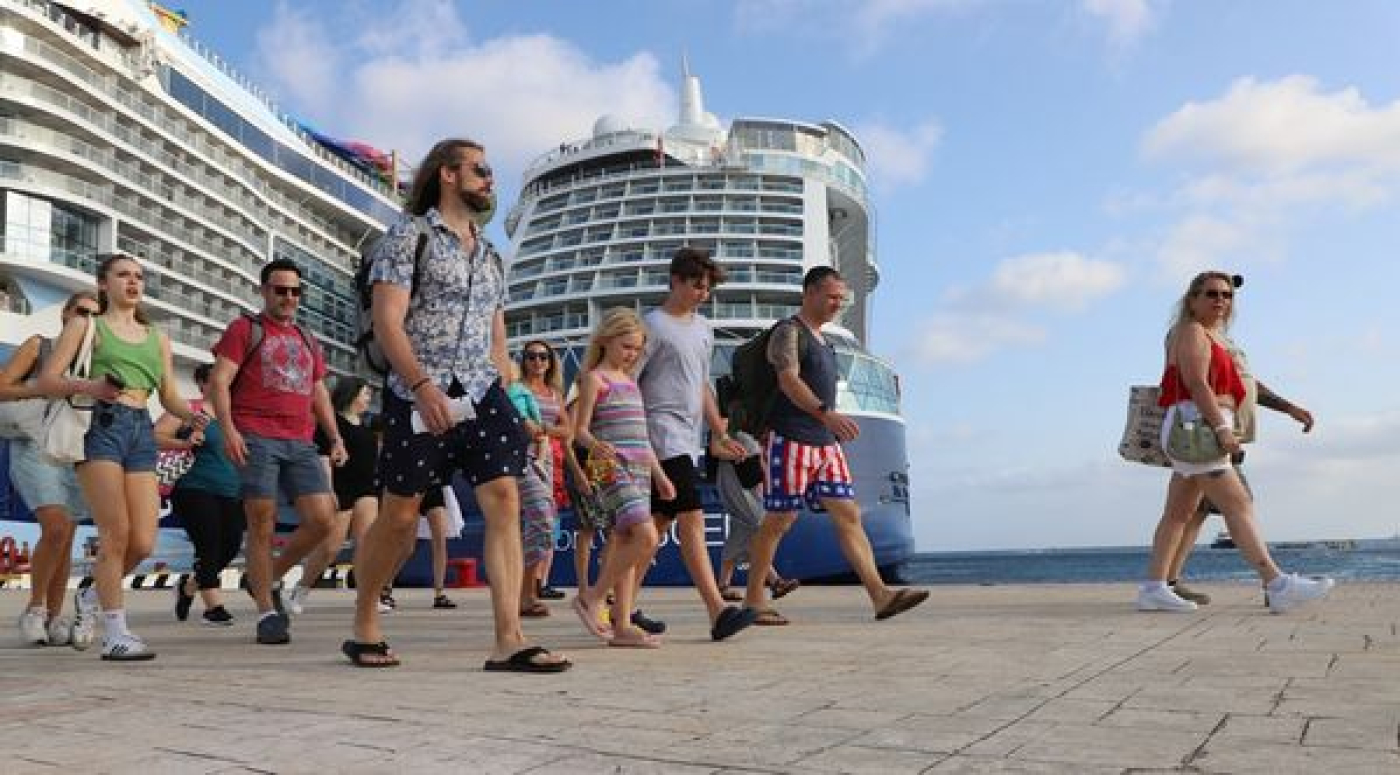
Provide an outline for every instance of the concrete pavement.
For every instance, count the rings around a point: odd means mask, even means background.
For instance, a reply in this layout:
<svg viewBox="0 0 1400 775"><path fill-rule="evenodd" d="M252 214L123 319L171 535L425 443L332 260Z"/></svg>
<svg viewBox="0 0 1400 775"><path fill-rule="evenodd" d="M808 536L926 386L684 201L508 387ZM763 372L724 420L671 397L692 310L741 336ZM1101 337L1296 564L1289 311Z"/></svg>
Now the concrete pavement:
<svg viewBox="0 0 1400 775"><path fill-rule="evenodd" d="M160 654L151 663L118 665L66 648L22 648L13 644L21 592L0 591L0 619L7 627L0 653L0 772L162 772L823 773L1067 772L1400 773L1400 584L1343 584L1320 606L1285 616L1268 615L1252 585L1207 585L1217 602L1195 614L1143 614L1132 611L1133 585L934 587L931 600L910 613L877 624L858 588L805 587L780 602L791 626L750 630L723 644L710 643L698 598L690 590L647 590L646 611L671 623L664 648L654 651L607 649L586 635L564 603L554 603L551 618L526 623L528 633L577 662L572 672L550 676L483 673L491 623L485 590L452 590L462 608L435 612L426 590L399 591L400 611L388 617L388 635L406 664L390 670L354 670L337 651L348 632L351 593L319 589L293 625L291 646L255 646L247 596L228 593L238 624L228 631L208 628L174 620L168 590L129 593L130 621Z"/></svg>

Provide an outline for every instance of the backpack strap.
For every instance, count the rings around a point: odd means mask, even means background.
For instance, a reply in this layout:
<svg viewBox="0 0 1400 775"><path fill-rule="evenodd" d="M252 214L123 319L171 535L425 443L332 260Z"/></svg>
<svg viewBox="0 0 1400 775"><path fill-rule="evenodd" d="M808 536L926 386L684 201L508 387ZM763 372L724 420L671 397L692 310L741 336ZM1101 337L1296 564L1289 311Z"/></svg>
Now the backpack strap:
<svg viewBox="0 0 1400 775"><path fill-rule="evenodd" d="M266 332L260 314L244 312L241 316L249 321L250 328L248 345L245 351L244 357L238 366L238 370L228 386L231 395L243 373L244 367L248 361L256 352L260 350L266 338ZM313 364L317 353L320 349L319 344L311 334L300 324L294 322L292 325L301 337L304 343L312 354Z"/></svg>
<svg viewBox="0 0 1400 775"><path fill-rule="evenodd" d="M432 230L432 226L426 217L422 215L416 215L412 220L418 234L414 251L414 258L410 289L410 298L415 294L420 282L422 263L422 258L428 244Z"/></svg>

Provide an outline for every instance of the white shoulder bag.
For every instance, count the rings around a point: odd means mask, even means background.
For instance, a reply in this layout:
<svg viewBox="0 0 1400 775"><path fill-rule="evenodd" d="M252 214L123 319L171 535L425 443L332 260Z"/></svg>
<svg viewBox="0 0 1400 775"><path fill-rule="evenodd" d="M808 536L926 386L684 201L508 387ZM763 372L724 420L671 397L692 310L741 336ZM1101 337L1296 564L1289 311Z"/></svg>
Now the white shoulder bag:
<svg viewBox="0 0 1400 775"><path fill-rule="evenodd" d="M85 437L91 423L93 400L86 396L76 395L50 401L44 415L41 439L41 453L49 462L59 465L71 465L85 460ZM66 375L71 379L89 379L96 324L89 318L85 333L77 354Z"/></svg>

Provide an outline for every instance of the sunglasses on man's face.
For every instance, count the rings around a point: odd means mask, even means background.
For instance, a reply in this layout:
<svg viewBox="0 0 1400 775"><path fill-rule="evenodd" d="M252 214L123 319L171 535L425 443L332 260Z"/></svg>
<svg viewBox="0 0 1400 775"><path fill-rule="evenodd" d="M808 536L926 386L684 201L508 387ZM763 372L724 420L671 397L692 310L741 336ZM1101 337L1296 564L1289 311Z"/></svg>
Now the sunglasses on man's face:
<svg viewBox="0 0 1400 775"><path fill-rule="evenodd" d="M299 284L294 286L282 285L273 285L272 289L276 295L285 297L298 298L302 295L303 289Z"/></svg>
<svg viewBox="0 0 1400 775"><path fill-rule="evenodd" d="M494 179L494 174L492 169L487 163L475 163L468 165L463 165L475 175L480 178L485 179Z"/></svg>

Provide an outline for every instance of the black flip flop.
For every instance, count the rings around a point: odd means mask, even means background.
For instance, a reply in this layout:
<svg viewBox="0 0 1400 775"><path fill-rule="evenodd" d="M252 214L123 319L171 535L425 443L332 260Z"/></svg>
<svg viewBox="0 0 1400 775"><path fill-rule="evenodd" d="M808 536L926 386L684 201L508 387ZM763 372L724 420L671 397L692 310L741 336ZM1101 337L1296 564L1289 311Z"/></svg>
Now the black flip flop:
<svg viewBox="0 0 1400 775"><path fill-rule="evenodd" d="M925 590L901 589L896 591L886 605L877 612L875 618L879 620L887 619L913 608L926 600L930 594Z"/></svg>
<svg viewBox="0 0 1400 775"><path fill-rule="evenodd" d="M347 640L342 643L341 650L351 661L355 666L365 668L375 668L396 667L401 663L396 656L391 653L389 645L384 641L373 643L363 643L352 640ZM378 661L365 659L369 656L381 657L386 658Z"/></svg>
<svg viewBox="0 0 1400 775"><path fill-rule="evenodd" d="M491 672L550 673L559 673L572 668L572 663L567 660L556 662L537 662L533 660L537 657L551 654L548 650L539 646L533 646L517 651L505 660L488 660L484 663L483 670Z"/></svg>
<svg viewBox="0 0 1400 775"><path fill-rule="evenodd" d="M727 606L718 615L711 631L712 640L717 641L725 640L752 625L757 617L757 613L754 609L747 607Z"/></svg>

